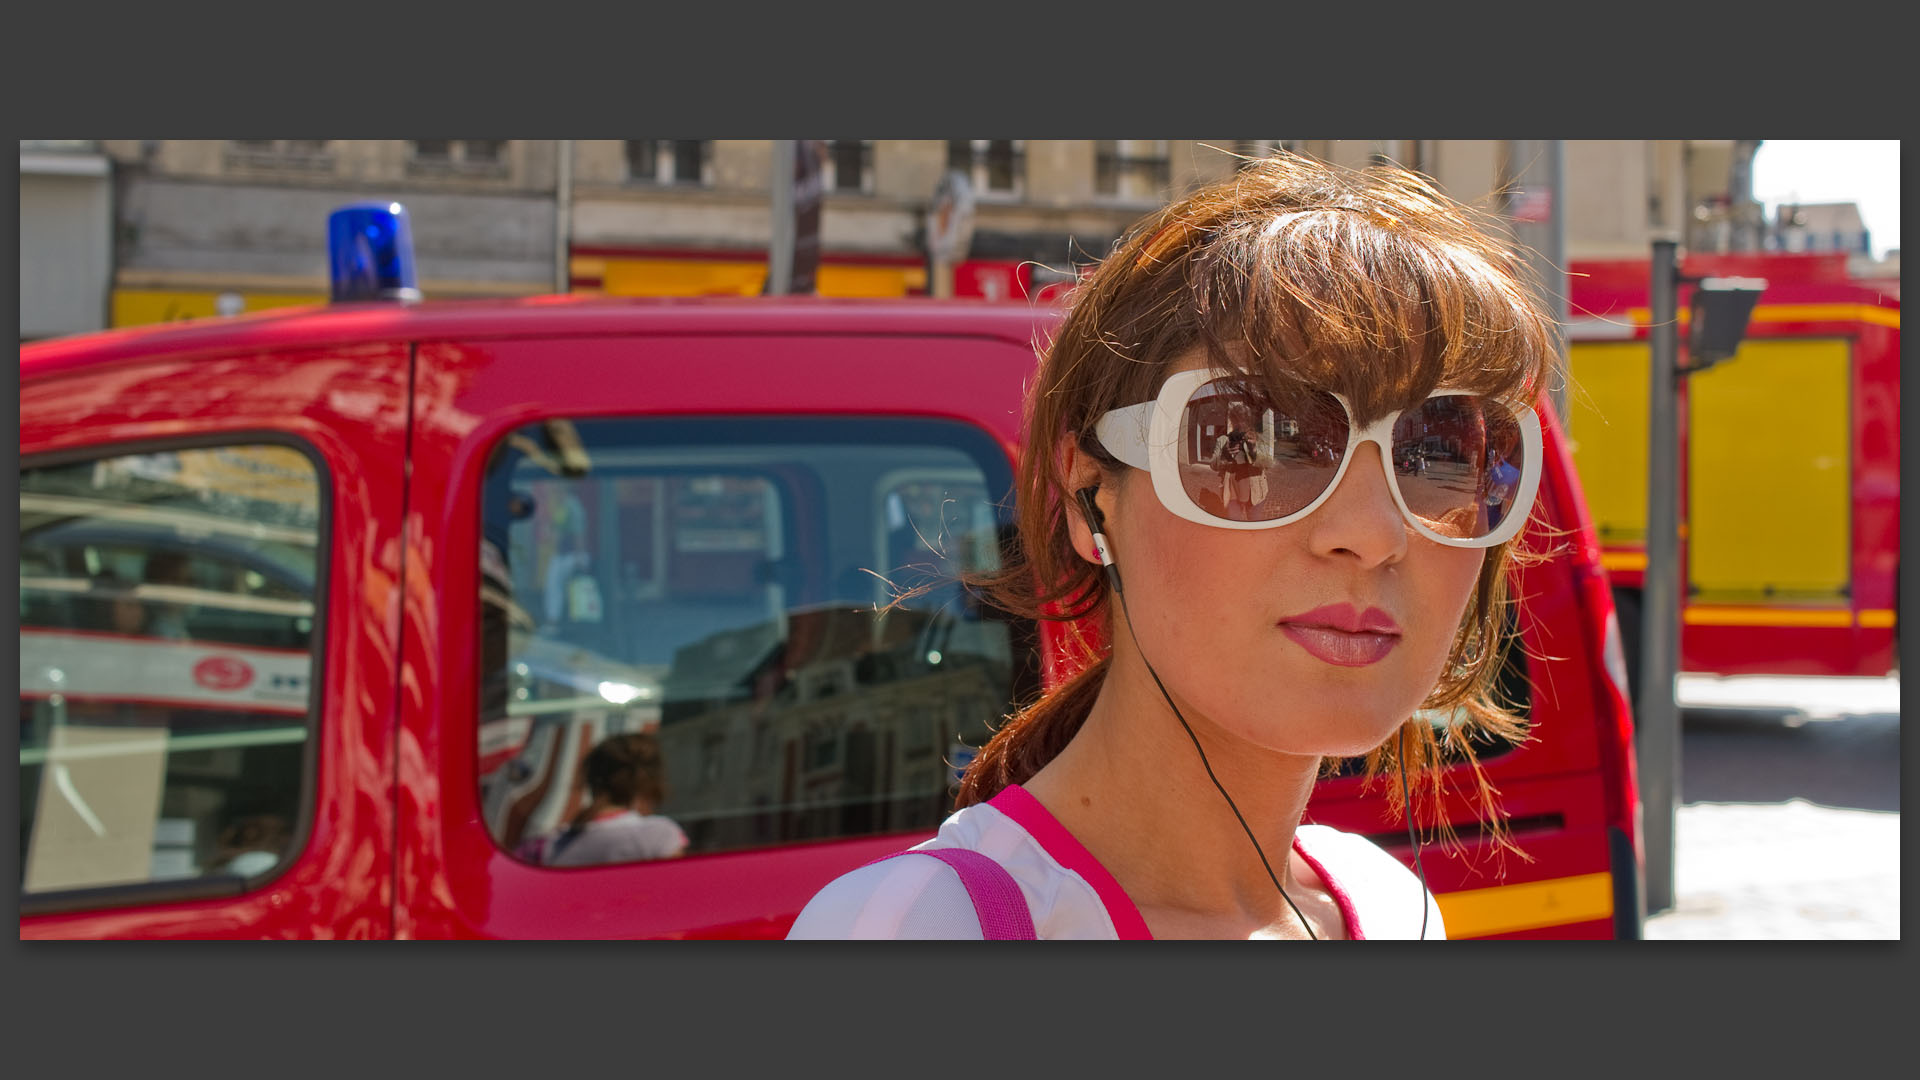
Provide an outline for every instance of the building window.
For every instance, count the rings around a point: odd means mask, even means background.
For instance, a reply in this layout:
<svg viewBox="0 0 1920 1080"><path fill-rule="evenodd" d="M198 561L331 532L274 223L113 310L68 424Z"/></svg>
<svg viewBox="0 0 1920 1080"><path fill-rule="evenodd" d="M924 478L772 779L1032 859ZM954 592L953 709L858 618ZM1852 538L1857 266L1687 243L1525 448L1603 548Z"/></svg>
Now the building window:
<svg viewBox="0 0 1920 1080"><path fill-rule="evenodd" d="M504 160L505 140L471 140L464 142L465 160L471 163L498 163Z"/></svg>
<svg viewBox="0 0 1920 1080"><path fill-rule="evenodd" d="M958 170L968 176L976 194L1018 197L1024 190L1024 143L1019 140L953 140L948 143L948 168Z"/></svg>
<svg viewBox="0 0 1920 1080"><path fill-rule="evenodd" d="M446 174L477 176L504 176L507 171L507 140L414 140L411 144L410 170L417 173Z"/></svg>
<svg viewBox="0 0 1920 1080"><path fill-rule="evenodd" d="M712 184L711 142L706 140L628 140L625 144L629 182L650 184L708 186Z"/></svg>
<svg viewBox="0 0 1920 1080"><path fill-rule="evenodd" d="M97 140L32 140L22 139L20 143L22 151L85 152L98 150Z"/></svg>
<svg viewBox="0 0 1920 1080"><path fill-rule="evenodd" d="M863 140L828 140L821 186L827 191L849 193L869 193L873 192L872 142Z"/></svg>
<svg viewBox="0 0 1920 1080"><path fill-rule="evenodd" d="M1261 159L1270 155L1280 143L1270 140L1233 140L1230 148L1235 157L1235 169L1243 170Z"/></svg>
<svg viewBox="0 0 1920 1080"><path fill-rule="evenodd" d="M628 179L651 182L657 179L657 140L628 140L624 143Z"/></svg>
<svg viewBox="0 0 1920 1080"><path fill-rule="evenodd" d="M1231 145L1233 152L1244 160L1239 161L1237 167L1244 168L1253 163L1249 159L1258 160L1282 151L1290 153L1300 154L1304 153L1304 140L1235 140Z"/></svg>
<svg viewBox="0 0 1920 1080"><path fill-rule="evenodd" d="M331 171L333 163L329 140L254 139L228 141L226 163L231 167Z"/></svg>
<svg viewBox="0 0 1920 1080"><path fill-rule="evenodd" d="M1163 197L1170 180L1169 144L1165 141L1096 141L1095 190L1099 195L1130 201L1158 201Z"/></svg>

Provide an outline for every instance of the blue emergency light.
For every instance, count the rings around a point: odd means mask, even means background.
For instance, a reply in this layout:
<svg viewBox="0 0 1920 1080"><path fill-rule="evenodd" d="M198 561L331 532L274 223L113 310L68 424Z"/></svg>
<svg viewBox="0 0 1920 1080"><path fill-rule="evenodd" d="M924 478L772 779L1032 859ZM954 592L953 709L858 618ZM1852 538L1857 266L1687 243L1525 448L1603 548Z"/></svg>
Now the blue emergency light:
<svg viewBox="0 0 1920 1080"><path fill-rule="evenodd" d="M397 202L352 203L338 208L329 217L329 257L332 300L336 302L378 300L417 301L423 297L417 285L409 220L406 209Z"/></svg>

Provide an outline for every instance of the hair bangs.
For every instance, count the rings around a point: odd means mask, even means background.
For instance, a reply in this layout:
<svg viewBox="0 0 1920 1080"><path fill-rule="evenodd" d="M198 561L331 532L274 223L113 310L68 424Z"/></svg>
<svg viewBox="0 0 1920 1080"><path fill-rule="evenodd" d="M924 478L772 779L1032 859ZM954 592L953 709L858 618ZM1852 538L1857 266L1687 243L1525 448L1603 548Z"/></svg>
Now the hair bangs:
<svg viewBox="0 0 1920 1080"><path fill-rule="evenodd" d="M1215 365L1259 381L1277 401L1320 389L1346 396L1361 423L1415 404L1437 389L1448 387L1523 401L1538 389L1553 355L1553 343L1532 300L1516 288L1517 268L1488 245L1422 228L1418 216L1382 221L1379 214L1336 206L1304 209L1270 218L1225 223L1188 263L1188 288L1197 331Z"/></svg>

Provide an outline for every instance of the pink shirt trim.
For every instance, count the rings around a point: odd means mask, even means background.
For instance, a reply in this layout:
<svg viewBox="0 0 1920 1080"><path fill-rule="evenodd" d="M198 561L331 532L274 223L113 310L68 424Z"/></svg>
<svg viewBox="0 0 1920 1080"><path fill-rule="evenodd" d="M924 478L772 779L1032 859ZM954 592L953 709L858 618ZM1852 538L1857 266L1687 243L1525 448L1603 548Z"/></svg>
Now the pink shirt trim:
<svg viewBox="0 0 1920 1080"><path fill-rule="evenodd" d="M1365 940L1355 906L1349 894L1313 855L1307 851L1297 832L1293 844L1293 850L1303 858L1318 875L1335 901L1342 915L1347 940Z"/></svg>
<svg viewBox="0 0 1920 1080"><path fill-rule="evenodd" d="M1134 903L1103 865L1034 797L1018 785L1009 785L987 802L1028 832L1052 858L1087 881L1101 900L1121 940L1152 940L1152 935ZM1308 853L1297 833L1292 847L1319 875L1342 914L1348 940L1365 940L1352 897L1312 854Z"/></svg>
<svg viewBox="0 0 1920 1080"><path fill-rule="evenodd" d="M1151 940L1152 936L1137 908L1115 879L1081 843L1035 798L1018 785L1009 785L987 802L1007 816L1034 838L1047 853L1064 867L1078 874L1093 888L1103 904L1120 940Z"/></svg>

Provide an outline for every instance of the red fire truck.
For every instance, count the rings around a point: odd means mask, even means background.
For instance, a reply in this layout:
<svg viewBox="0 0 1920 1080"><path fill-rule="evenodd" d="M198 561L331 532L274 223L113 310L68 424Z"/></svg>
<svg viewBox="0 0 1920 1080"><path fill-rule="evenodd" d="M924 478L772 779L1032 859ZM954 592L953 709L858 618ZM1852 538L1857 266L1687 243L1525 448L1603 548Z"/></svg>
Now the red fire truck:
<svg viewBox="0 0 1920 1080"><path fill-rule="evenodd" d="M490 303L355 303L109 332L21 349L21 933L23 938L766 938L782 936L810 895L840 873L929 837L951 807L956 770L1002 718L1070 663L1065 635L985 607L951 582L957 572L993 566L1009 537L1021 394L1054 313L1005 304L799 299L618 300L550 297ZM1545 408L1548 453L1532 543L1553 557L1517 571L1516 649L1506 690L1530 712L1534 738L1482 751L1526 858L1497 853L1462 798L1442 808L1464 843L1457 855L1429 845L1424 865L1453 937L1637 937L1640 860L1625 671L1598 547L1559 428ZM664 761L664 815L688 840L679 857L580 867L545 866L526 853L582 805L581 761L591 746L634 732L651 734ZM1323 781L1309 815L1412 855L1382 791L1346 774ZM912 604L882 612L893 585L934 584Z"/></svg>
<svg viewBox="0 0 1920 1080"><path fill-rule="evenodd" d="M1845 254L1690 255L1681 267L1683 275L1764 278L1768 283L1737 356L1683 380L1681 392L1684 598L1681 669L1718 674L1884 675L1894 667L1899 565L1899 302L1897 286L1849 279ZM1591 509L1632 656L1638 627L1645 546L1649 358L1648 263L1639 261L1573 263L1568 438Z"/></svg>

